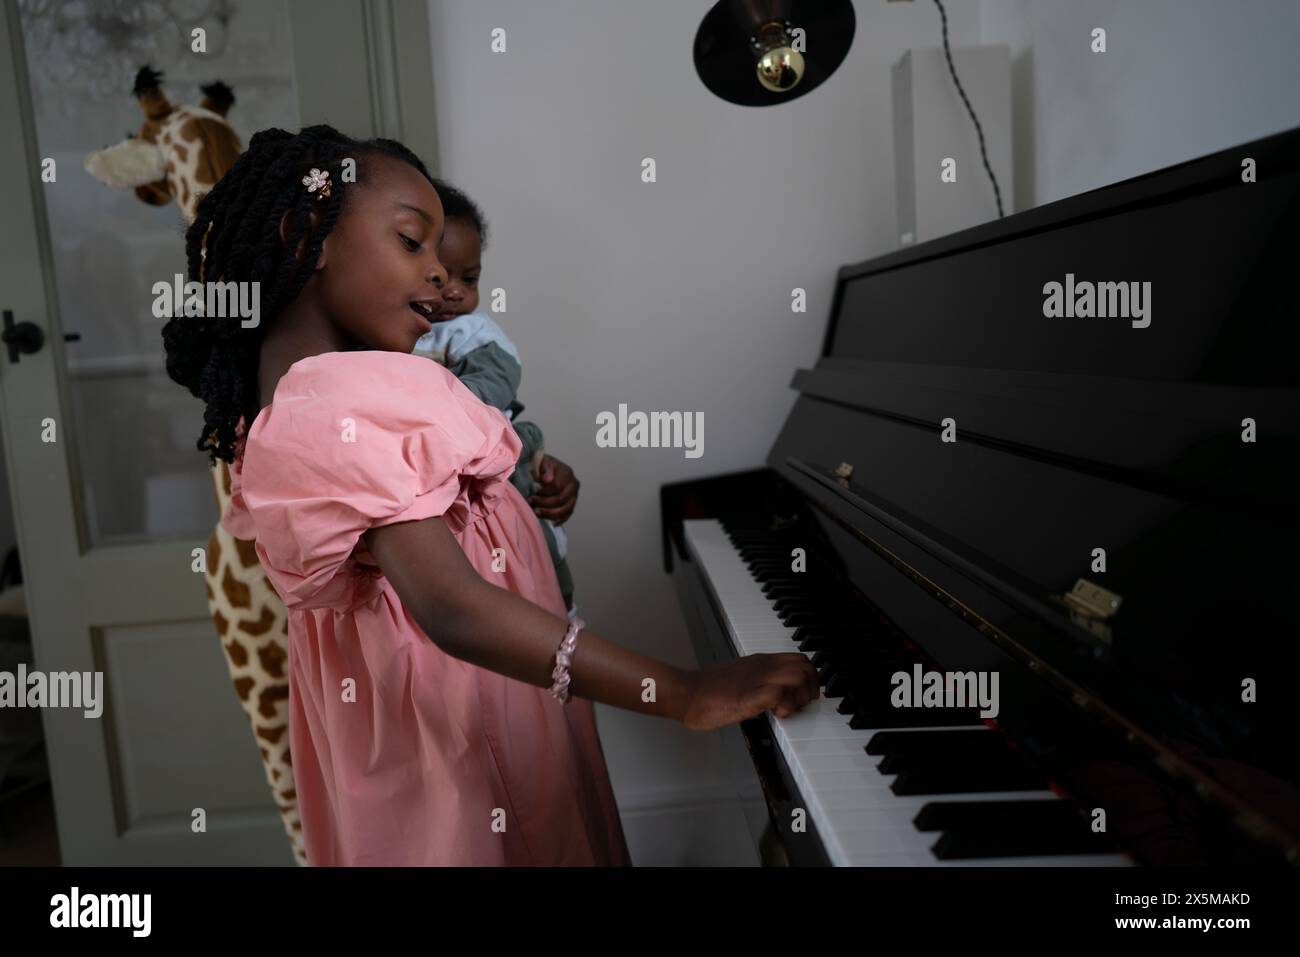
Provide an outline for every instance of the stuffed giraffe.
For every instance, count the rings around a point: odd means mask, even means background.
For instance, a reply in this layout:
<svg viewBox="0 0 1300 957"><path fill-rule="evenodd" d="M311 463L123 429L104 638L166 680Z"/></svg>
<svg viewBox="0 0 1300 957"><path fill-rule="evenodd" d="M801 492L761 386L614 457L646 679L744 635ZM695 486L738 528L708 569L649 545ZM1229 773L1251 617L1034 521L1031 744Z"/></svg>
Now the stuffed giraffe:
<svg viewBox="0 0 1300 957"><path fill-rule="evenodd" d="M262 570L253 543L234 538L218 522L208 540L205 579L208 603L236 694L249 721L270 788L297 864L307 864L292 769L288 734L287 611ZM174 199L186 225L193 222L199 200L234 164L244 147L224 117L235 99L228 86L218 82L201 87L206 97L200 107L174 107L160 90L162 74L146 66L138 71L133 92L147 117L137 136L87 157L86 170L111 187L133 189L142 202L161 206ZM230 498L230 477L227 464L219 460L210 469L219 515L224 513Z"/></svg>
<svg viewBox="0 0 1300 957"><path fill-rule="evenodd" d="M288 612L265 575L252 542L235 538L218 523L209 538L205 574L209 609L218 632L236 693L251 725L272 794L283 821L297 864L307 864L291 763L288 727L289 682L287 670ZM219 513L224 514L230 498L230 474L225 462L218 460L212 470Z"/></svg>
<svg viewBox="0 0 1300 957"><path fill-rule="evenodd" d="M193 222L199 200L234 163L244 148L225 116L235 99L230 88L220 81L201 87L205 97L199 106L174 106L161 90L163 74L145 65L138 71L133 91L146 118L137 134L114 146L87 155L85 168L100 181L117 188L132 188L141 200L151 205L164 205L174 199L186 224Z"/></svg>

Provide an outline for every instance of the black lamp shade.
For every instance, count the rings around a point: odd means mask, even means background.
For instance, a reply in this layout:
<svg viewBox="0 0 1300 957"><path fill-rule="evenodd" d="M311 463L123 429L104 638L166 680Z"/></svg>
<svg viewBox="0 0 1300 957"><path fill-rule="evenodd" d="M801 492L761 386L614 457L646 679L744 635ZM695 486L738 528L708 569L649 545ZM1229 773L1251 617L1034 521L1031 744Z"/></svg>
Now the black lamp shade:
<svg viewBox="0 0 1300 957"><path fill-rule="evenodd" d="M715 94L726 101L747 106L765 106L787 101L809 93L827 79L844 60L854 37L856 21L851 0L720 0L706 14L695 37L693 61L702 81ZM750 41L764 25L774 21L788 23L791 28L802 28L805 37L804 72L798 83L784 92L772 92L760 83L756 74L756 55Z"/></svg>

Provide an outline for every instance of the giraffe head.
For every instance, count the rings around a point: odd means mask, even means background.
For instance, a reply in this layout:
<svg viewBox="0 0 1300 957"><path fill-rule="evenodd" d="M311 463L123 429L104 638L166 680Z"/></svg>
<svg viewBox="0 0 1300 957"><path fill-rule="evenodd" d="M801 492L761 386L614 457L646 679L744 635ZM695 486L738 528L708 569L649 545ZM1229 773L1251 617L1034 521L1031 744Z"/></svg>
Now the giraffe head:
<svg viewBox="0 0 1300 957"><path fill-rule="evenodd" d="M145 117L138 134L113 147L90 154L85 161L88 172L112 187L133 189L139 199L151 205L164 205L174 200L187 224L193 221L200 198L232 167L244 147L225 117L234 100L232 89L219 81L201 87L205 97L199 106L174 106L162 90L163 73L145 65L137 72L133 92Z"/></svg>

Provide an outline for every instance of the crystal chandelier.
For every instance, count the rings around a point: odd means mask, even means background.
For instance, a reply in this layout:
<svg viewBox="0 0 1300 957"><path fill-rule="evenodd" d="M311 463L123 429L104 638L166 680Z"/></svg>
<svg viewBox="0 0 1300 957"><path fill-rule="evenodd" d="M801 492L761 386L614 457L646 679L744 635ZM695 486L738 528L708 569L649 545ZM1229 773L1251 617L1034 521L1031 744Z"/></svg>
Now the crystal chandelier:
<svg viewBox="0 0 1300 957"><path fill-rule="evenodd" d="M191 30L202 26L206 32L206 55L218 58L226 46L229 22L234 12L234 0L18 0L27 62L35 94L50 103L71 96L101 101L121 97L130 90L135 72L145 63L166 70L191 53Z"/></svg>

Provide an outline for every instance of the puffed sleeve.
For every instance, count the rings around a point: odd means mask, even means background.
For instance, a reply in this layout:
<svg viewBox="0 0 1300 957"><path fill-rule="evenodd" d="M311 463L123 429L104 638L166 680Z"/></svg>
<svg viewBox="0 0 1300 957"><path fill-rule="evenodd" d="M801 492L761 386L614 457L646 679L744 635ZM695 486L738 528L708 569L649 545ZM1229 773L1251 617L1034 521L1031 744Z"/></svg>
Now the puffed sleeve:
<svg viewBox="0 0 1300 957"><path fill-rule="evenodd" d="M232 490L231 512L222 521L232 533L252 527L263 568L287 607L347 609L368 596L365 587L379 572L367 562L358 565L358 555L369 557L359 540L368 528L443 515L454 532L491 507L515 467L521 443L504 415L480 402L444 368L420 356L383 352L329 353L299 361L281 379L271 405L256 420L248 433Z"/></svg>

